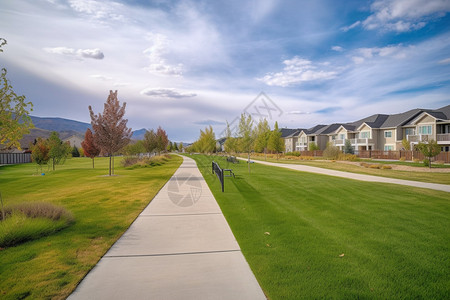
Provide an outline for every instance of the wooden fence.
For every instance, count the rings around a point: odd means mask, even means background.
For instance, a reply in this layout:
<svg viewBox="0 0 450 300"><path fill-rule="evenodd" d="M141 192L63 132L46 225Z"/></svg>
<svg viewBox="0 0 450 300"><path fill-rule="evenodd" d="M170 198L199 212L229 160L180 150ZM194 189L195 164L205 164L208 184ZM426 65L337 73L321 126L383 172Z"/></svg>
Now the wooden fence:
<svg viewBox="0 0 450 300"><path fill-rule="evenodd" d="M425 158L421 152L417 151L393 151L371 150L360 150L355 152L356 155L361 158L382 159L398 160L404 157L406 160L411 161L415 159L422 160ZM450 163L450 152L442 152L431 160L433 161L438 161L446 163ZM318 157L323 156L323 151L318 150L316 151L300 151L300 156L309 156Z"/></svg>
<svg viewBox="0 0 450 300"><path fill-rule="evenodd" d="M356 154L361 158L383 159L387 159L398 160L403 157L407 160L410 161L415 159L422 160L425 158L421 152L417 151L392 151L370 150L361 150L354 154ZM431 161L440 161L446 163L450 163L450 152L442 152L434 157Z"/></svg>
<svg viewBox="0 0 450 300"><path fill-rule="evenodd" d="M31 153L0 153L0 165L12 164L31 163L32 161L31 157Z"/></svg>

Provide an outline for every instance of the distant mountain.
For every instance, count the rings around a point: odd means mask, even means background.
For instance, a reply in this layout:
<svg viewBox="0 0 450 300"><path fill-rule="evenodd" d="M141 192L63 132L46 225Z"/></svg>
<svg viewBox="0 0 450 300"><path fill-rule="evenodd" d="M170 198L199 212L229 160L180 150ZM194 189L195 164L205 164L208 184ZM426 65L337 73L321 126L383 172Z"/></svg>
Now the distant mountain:
<svg viewBox="0 0 450 300"><path fill-rule="evenodd" d="M30 116L35 127L36 128L45 129L45 130L61 132L64 131L71 131L82 132L84 136L84 134L87 128L91 128L91 124L62 118L56 118L42 117Z"/></svg>
<svg viewBox="0 0 450 300"><path fill-rule="evenodd" d="M132 139L135 140L140 140L144 139L145 133L147 130L144 128L141 129L133 131Z"/></svg>
<svg viewBox="0 0 450 300"><path fill-rule="evenodd" d="M34 142L34 140L40 137L45 139L49 137L52 131L55 131L59 133L61 139L64 140L72 136L76 136L83 139L87 128L91 128L91 124L68 119L60 118L44 117L30 116L35 128L30 130L30 134L24 135L20 142L22 148L28 148L30 144ZM143 139L145 134L146 129L142 128L133 132L132 139L136 140Z"/></svg>

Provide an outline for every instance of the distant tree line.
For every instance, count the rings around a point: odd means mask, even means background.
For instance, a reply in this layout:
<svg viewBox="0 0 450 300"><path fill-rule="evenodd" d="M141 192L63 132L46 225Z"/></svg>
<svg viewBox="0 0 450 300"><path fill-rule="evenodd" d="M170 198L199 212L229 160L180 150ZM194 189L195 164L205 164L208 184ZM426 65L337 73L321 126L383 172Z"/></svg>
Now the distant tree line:
<svg viewBox="0 0 450 300"><path fill-rule="evenodd" d="M266 119L260 119L256 125L250 114L241 114L238 129L235 133L233 133L228 122L225 130L226 140L224 144L224 148L225 152L230 154L235 153L247 153L249 159L251 152L265 153L269 152L278 154L284 151L284 142L281 136L281 132L278 127L278 123L276 121L272 131ZM211 126L210 126L200 131L200 137L185 150L189 152L204 153L209 154L222 151L217 143L215 135Z"/></svg>

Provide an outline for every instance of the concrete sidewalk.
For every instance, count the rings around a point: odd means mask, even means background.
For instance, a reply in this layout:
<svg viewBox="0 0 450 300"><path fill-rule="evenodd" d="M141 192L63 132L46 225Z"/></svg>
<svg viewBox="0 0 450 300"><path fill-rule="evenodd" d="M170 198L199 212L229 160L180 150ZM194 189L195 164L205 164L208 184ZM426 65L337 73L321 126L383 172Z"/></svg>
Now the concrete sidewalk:
<svg viewBox="0 0 450 300"><path fill-rule="evenodd" d="M255 160L253 161L257 163L273 166L276 166L299 171L314 173L333 176L363 181L396 184L416 187L423 188L432 189L441 191L450 192L450 185L423 182L406 180L384 177L368 175L354 173L334 170L322 168L303 165L291 164L275 163L263 161ZM238 158L245 161L248 159Z"/></svg>
<svg viewBox="0 0 450 300"><path fill-rule="evenodd" d="M248 265L215 199L193 160L184 156L184 162L172 177L119 240L112 247L84 279L68 299L266 299L260 287Z"/></svg>

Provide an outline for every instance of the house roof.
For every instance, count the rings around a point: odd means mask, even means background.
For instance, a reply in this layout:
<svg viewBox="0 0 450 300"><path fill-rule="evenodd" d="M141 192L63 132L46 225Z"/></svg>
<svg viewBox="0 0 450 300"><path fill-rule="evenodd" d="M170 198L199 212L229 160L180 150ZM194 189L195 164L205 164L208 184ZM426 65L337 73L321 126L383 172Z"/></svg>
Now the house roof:
<svg viewBox="0 0 450 300"><path fill-rule="evenodd" d="M450 120L450 105L446 105L448 106L445 106L441 108L440 108L436 110L439 111L443 113L444 115L445 113L446 119L446 120Z"/></svg>
<svg viewBox="0 0 450 300"><path fill-rule="evenodd" d="M284 138L285 138L293 133L297 130L299 129L297 129L281 128L280 130L282 134L281 137Z"/></svg>
<svg viewBox="0 0 450 300"><path fill-rule="evenodd" d="M306 129L295 129L295 131L289 135L285 137L288 138L295 137L300 135L301 132L305 130Z"/></svg>
<svg viewBox="0 0 450 300"><path fill-rule="evenodd" d="M313 127L306 130L305 133L309 135L314 135L319 134L318 131L319 133L321 129L327 126L328 125L317 125Z"/></svg>
<svg viewBox="0 0 450 300"><path fill-rule="evenodd" d="M403 125L407 125L410 122L417 116L421 113L427 110L419 109L414 109L403 113L391 115L389 115L385 122L384 122L380 128L388 128L395 127Z"/></svg>

